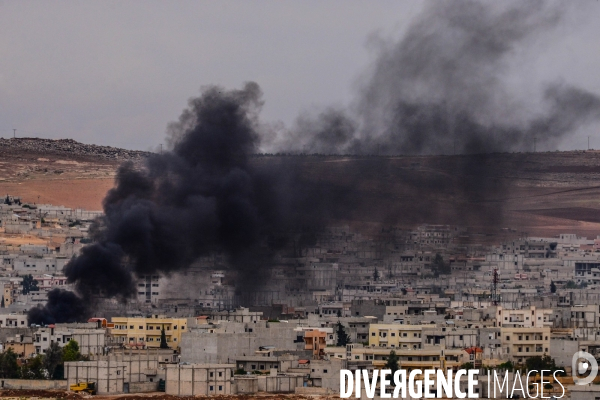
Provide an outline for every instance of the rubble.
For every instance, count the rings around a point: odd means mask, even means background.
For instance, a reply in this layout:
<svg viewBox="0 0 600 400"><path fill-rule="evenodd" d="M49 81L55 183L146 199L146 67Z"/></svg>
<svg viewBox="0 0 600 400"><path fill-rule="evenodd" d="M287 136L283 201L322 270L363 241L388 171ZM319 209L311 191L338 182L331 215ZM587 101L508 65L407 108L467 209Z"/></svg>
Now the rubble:
<svg viewBox="0 0 600 400"><path fill-rule="evenodd" d="M123 149L109 146L104 146L84 144L71 139L52 139L30 138L11 138L10 139L0 138L0 156L22 153L49 155L59 155L83 157L91 157L120 162L127 161L139 161L149 156L150 152Z"/></svg>

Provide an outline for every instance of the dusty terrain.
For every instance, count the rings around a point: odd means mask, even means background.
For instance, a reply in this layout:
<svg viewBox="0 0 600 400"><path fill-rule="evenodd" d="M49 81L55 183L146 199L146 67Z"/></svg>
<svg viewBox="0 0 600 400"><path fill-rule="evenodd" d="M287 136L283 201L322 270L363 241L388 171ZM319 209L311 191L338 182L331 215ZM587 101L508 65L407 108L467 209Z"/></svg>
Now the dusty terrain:
<svg viewBox="0 0 600 400"><path fill-rule="evenodd" d="M54 399L77 400L88 398L102 400L106 399L125 400L188 400L202 398L208 398L218 400L245 400L258 399L273 400L277 399L286 400L299 400L318 399L322 400L339 399L339 396L308 397L288 394L252 395L228 395L206 396L174 396L163 393L128 394L114 395L96 395L92 396L85 394L77 394L73 392L56 390L0 390L0 398L13 399L17 400L25 398L48 399Z"/></svg>
<svg viewBox="0 0 600 400"><path fill-rule="evenodd" d="M383 225L409 226L422 223L463 225L490 235L490 239L497 239L503 232L524 233L531 235L554 235L560 232L570 232L592 237L600 233L600 152L596 151L441 156L383 157L297 156L256 156L250 161L260 168L281 168L291 165L297 166L302 179L330 189L353 205L331 217L342 223L348 223L358 229L376 231ZM141 165L149 153L82 144L69 140L17 139L0 139L0 195L11 194L21 196L24 201L98 210L102 208L102 200L107 190L111 188L117 167L127 160Z"/></svg>
<svg viewBox="0 0 600 400"><path fill-rule="evenodd" d="M86 145L70 140L54 140L23 138L16 139L0 139L0 196L10 194L21 196L26 202L60 205L91 210L100 210L102 200L107 190L112 187L116 168L123 162L130 161L139 164L149 153L126 150L103 146Z"/></svg>

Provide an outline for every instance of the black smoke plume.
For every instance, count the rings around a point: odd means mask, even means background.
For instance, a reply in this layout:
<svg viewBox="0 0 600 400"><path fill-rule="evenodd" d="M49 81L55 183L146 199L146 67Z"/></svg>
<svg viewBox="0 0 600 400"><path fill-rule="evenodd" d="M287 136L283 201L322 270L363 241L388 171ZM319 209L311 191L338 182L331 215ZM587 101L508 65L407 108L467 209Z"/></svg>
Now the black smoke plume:
<svg viewBox="0 0 600 400"><path fill-rule="evenodd" d="M600 99L597 95L564 83L550 83L543 87L539 98L519 99L518 90L510 89L508 82L510 74L519 73L510 65L516 50L541 45L532 41L556 27L565 11L560 3L532 0L496 4L477 1L430 1L423 13L412 22L402 39L396 42L385 41L379 44L375 61L364 77L354 104L347 109L330 108L314 114L304 113L299 117L295 127L283 135L277 150L301 153L407 155L434 154L471 154L514 151L532 151L534 138L546 148L550 148L582 126L600 120Z"/></svg>
<svg viewBox="0 0 600 400"><path fill-rule="evenodd" d="M544 1L523 1L497 4L468 1L433 1L411 25L401 40L383 44L361 87L355 103L347 109L330 108L313 115L305 113L299 117L296 126L267 146L283 152L368 155L473 153L477 156L457 159L453 175L439 174L422 181L419 171L399 170L389 163L367 161L350 164L355 177L333 164L327 171L333 179L321 180L303 174L294 161L249 162L253 154L267 147L260 144L265 131L257 116L263 103L259 86L251 82L241 90L227 91L217 87L206 87L199 98L192 99L177 123L169 126L172 151L151 157L142 168L127 163L119 169L114 187L104 201L105 217L92 229L94 242L64 268L79 297L75 299L66 293L52 295L46 308L30 312L30 321L66 321L82 317L82 311L64 312L63 299L93 306L93 298L105 296L126 299L135 294L135 275L173 272L184 269L201 256L215 252L224 253L246 288L261 281L261 271L270 266L271 256L291 240L302 244L327 220L347 217L364 204L356 194L362 191L369 206L391 224L407 216L420 223L439 217L446 192L464 203L451 212L457 218L474 220L483 225L498 226L502 220L502 205L477 209L472 204L484 202L481 193L502 193L506 187L497 178L498 170L486 153L532 149L534 137L548 145L556 143L586 124L600 120L600 99L596 95L563 83L551 83L542 90L540 98L517 102L505 83L513 50L553 28L560 19L562 10ZM393 176L398 188L377 187L381 175ZM530 103L539 105L534 113L522 113ZM438 189L440 197L432 202L430 194ZM374 188L385 194L373 199ZM305 237L293 236L308 231Z"/></svg>
<svg viewBox="0 0 600 400"><path fill-rule="evenodd" d="M246 288L261 281L262 271L270 265L272 255L291 239L303 242L304 228L312 229L320 224L333 203L346 195L342 192L334 195L329 188L305 182L296 174L293 162L282 165L255 165L249 162L260 144L258 113L262 104L260 87L254 83L249 83L241 90L226 91L217 87L205 88L200 97L192 99L178 122L169 127L173 150L151 157L141 169L128 162L118 169L115 188L109 191L103 203L105 216L91 228L94 243L83 248L81 254L65 265L64 272L80 299L69 292L50 296L47 307L30 312L30 322L47 321L50 314L58 323L81 316L81 311L74 309L75 315L70 315L55 304L65 299L91 305L99 296L124 300L136 294L135 277L146 274L166 274L186 268L201 256L216 253L224 253Z"/></svg>
<svg viewBox="0 0 600 400"><path fill-rule="evenodd" d="M38 306L29 310L28 315L28 320L29 324L37 324L42 325L53 324L59 322L64 323L80 322L89 317L91 310L88 303L84 303L75 293L61 289L54 289L48 292L48 301L45 307Z"/></svg>

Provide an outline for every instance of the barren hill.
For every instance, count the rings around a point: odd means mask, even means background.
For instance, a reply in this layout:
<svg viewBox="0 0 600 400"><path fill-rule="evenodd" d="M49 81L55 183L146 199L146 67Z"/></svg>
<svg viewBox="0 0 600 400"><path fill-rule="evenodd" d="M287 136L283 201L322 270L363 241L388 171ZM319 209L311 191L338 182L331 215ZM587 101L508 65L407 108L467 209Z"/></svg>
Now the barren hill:
<svg viewBox="0 0 600 400"><path fill-rule="evenodd" d="M360 228L424 223L454 224L472 227L496 236L501 231L525 232L536 235L549 235L561 232L571 232L593 237L600 233L600 152L594 151L437 156L360 157L356 156L255 156L252 161L258 168L295 166L304 179L347 192L353 205L344 216L344 221ZM59 204L100 210L102 198L112 185L116 168L124 161L142 162L150 153L77 143L73 140L24 139L0 139L0 194L21 195L25 201Z"/></svg>
<svg viewBox="0 0 600 400"><path fill-rule="evenodd" d="M24 138L0 139L0 195L11 194L19 195L29 202L42 203L49 203L96 210L101 209L101 201L108 189L112 187L114 174L119 164L125 161L141 162L149 153L121 149L112 147L82 144L71 139L54 140L48 139Z"/></svg>

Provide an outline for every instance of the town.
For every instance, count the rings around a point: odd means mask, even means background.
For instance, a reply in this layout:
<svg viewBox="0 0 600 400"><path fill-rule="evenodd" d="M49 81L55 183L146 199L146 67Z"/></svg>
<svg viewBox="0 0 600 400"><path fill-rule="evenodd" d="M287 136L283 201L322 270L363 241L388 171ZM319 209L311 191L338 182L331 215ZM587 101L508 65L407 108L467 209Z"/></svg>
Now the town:
<svg viewBox="0 0 600 400"><path fill-rule="evenodd" d="M567 372L545 386L544 393L559 397L563 387L572 399L586 399L600 391L573 385L571 359L579 350L600 357L600 238L585 238L567 232L553 237L530 237L505 227L491 238L463 227L443 225L422 225L413 229L381 228L375 235L362 235L345 226L330 227L316 233L313 243L292 243L278 255L264 282L241 294L236 290L224 257L217 253L199 260L186 270L168 275L137 275L137 296L124 302L102 297L94 314L79 322L31 322L27 312L44 305L53 289L74 290L62 268L91 241L90 229L103 212L27 202L16 195L5 195L0 204L3 297L0 312L1 368L2 388L64 389L93 381L94 392L108 394L164 391L173 395L217 395L267 393L294 393L304 395L324 395L340 393L340 370L355 371L449 369L494 369L511 372L547 369ZM487 397L485 380L475 390Z"/></svg>

